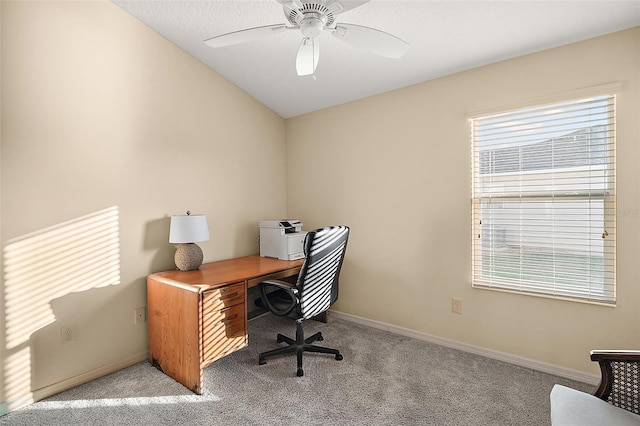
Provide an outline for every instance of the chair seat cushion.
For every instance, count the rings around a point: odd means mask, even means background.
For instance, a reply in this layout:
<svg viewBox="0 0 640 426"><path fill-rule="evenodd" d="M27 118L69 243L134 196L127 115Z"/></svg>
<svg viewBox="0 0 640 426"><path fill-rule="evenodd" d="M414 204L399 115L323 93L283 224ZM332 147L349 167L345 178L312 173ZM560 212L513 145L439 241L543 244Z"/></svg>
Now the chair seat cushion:
<svg viewBox="0 0 640 426"><path fill-rule="evenodd" d="M605 425L628 426L640 425L640 416L610 404L592 395L560 385L556 384L553 388L550 395L551 409L551 421L553 426L576 425L574 426Z"/></svg>

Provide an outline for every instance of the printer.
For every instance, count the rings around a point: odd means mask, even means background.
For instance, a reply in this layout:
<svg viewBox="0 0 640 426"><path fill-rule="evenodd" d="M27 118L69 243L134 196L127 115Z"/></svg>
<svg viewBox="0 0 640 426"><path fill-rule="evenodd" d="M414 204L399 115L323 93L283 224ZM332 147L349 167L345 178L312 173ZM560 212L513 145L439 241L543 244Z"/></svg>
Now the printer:
<svg viewBox="0 0 640 426"><path fill-rule="evenodd" d="M299 220L285 219L267 220L259 222L260 230L260 256L277 258L283 260L294 260L304 258L304 254L303 245L307 232L302 230L302 224Z"/></svg>

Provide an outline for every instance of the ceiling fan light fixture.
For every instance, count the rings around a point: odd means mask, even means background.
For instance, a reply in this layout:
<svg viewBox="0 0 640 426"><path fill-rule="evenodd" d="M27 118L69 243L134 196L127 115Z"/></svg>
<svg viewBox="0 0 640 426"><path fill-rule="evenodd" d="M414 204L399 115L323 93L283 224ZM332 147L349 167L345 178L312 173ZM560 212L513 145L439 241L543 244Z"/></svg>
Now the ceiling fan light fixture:
<svg viewBox="0 0 640 426"><path fill-rule="evenodd" d="M305 17L299 24L302 34L306 37L318 37L322 32L325 24L320 18L314 17Z"/></svg>

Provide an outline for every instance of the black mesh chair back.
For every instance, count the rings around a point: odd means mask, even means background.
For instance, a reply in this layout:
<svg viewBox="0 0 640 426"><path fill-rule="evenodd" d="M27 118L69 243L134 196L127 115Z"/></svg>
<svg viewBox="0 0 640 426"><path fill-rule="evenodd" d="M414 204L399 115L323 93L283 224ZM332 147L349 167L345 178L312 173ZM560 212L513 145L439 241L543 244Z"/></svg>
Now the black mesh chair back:
<svg viewBox="0 0 640 426"><path fill-rule="evenodd" d="M346 248L349 232L349 228L345 226L333 226L319 229L308 233L305 239L304 252L306 256L298 278L297 285L299 302L298 307L298 317L305 319L311 318L327 310L338 299L339 276Z"/></svg>

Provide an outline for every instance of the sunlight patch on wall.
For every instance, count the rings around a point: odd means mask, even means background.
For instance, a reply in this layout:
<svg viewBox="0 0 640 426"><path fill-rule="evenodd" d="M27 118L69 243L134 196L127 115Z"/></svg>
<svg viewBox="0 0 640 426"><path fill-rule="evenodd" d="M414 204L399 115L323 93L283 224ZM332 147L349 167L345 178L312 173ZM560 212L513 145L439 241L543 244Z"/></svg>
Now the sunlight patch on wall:
<svg viewBox="0 0 640 426"><path fill-rule="evenodd" d="M3 361L4 365L4 384L5 396L7 404L7 411L29 404L34 402L31 392L30 379L30 348L24 347L8 354ZM0 416L6 413L0 412Z"/></svg>
<svg viewBox="0 0 640 426"><path fill-rule="evenodd" d="M49 305L50 301L69 293L120 283L118 207L113 207L75 220L64 223L33 234L9 241L4 250L5 292L6 345L9 350L23 342L35 331L51 322L55 319Z"/></svg>
<svg viewBox="0 0 640 426"><path fill-rule="evenodd" d="M7 356L3 366L6 396L18 397L24 394L25 386L30 387L30 371L31 365L30 340L33 333L56 320L50 305L51 301L71 293L120 283L119 213L115 206L29 234L8 241L4 249L5 352Z"/></svg>

